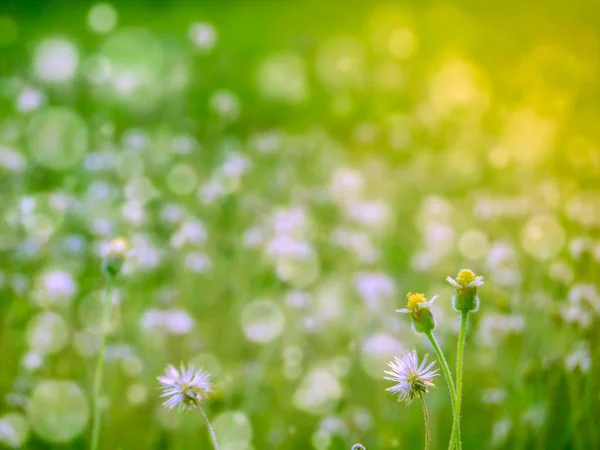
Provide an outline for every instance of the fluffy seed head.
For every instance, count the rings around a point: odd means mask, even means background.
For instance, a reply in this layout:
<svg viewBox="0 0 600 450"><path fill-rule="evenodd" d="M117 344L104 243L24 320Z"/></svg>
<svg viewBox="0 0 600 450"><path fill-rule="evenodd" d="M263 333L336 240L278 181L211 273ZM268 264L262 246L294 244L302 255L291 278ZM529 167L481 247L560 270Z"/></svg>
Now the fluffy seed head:
<svg viewBox="0 0 600 450"><path fill-rule="evenodd" d="M400 358L396 357L388 364L391 370L384 373L390 376L383 377L387 380L396 382L397 384L385 390L398 394L400 400L404 400L408 404L416 397L429 392L429 387L434 387L433 378L438 375L438 369L433 369L435 361L427 365L427 354L419 365L416 349L411 351L406 351Z"/></svg>
<svg viewBox="0 0 600 450"><path fill-rule="evenodd" d="M178 406L182 411L199 407L202 400L207 397L211 390L211 384L209 380L209 374L202 369L195 370L193 364L188 364L187 370L182 363L180 372L173 365L168 365L165 371L165 375L158 377L160 383L163 390L161 397L168 397L163 405L170 409Z"/></svg>

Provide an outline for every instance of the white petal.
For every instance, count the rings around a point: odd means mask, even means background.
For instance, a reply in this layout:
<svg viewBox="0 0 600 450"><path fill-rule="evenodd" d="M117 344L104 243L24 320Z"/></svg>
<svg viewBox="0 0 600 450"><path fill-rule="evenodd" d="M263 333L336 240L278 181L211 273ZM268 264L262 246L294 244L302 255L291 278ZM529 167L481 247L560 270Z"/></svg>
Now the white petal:
<svg viewBox="0 0 600 450"><path fill-rule="evenodd" d="M481 276L477 276L476 279L468 284L468 287L478 287L484 284L483 277Z"/></svg>
<svg viewBox="0 0 600 450"><path fill-rule="evenodd" d="M431 368L434 366L435 362L435 361L431 362L423 371L423 373L429 373Z"/></svg>
<svg viewBox="0 0 600 450"><path fill-rule="evenodd" d="M419 303L418 304L419 309L428 309L432 306L435 301L439 296L437 295L433 297L430 300L425 302Z"/></svg>
<svg viewBox="0 0 600 450"><path fill-rule="evenodd" d="M179 380L181 378L179 373L173 366L169 364L167 367L165 372L166 376L175 380Z"/></svg>
<svg viewBox="0 0 600 450"><path fill-rule="evenodd" d="M406 308L402 308L404 309L397 309L396 312L400 313L404 313L404 314L408 313L412 313L410 312L412 311Z"/></svg>
<svg viewBox="0 0 600 450"><path fill-rule="evenodd" d="M457 288L461 288L462 287L456 280L449 276L446 279L451 285Z"/></svg>

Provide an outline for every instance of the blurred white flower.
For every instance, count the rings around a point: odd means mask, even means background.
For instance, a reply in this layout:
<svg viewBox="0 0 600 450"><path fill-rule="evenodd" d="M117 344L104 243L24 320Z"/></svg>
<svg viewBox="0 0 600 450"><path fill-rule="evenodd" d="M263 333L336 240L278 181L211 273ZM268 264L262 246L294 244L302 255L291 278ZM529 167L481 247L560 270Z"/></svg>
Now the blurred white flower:
<svg viewBox="0 0 600 450"><path fill-rule="evenodd" d="M592 322L592 317L590 313L578 305L574 305L570 306L561 308L561 316L564 321L569 324L577 325L580 329L584 330L588 329Z"/></svg>
<svg viewBox="0 0 600 450"><path fill-rule="evenodd" d="M522 332L525 326L525 320L523 316L497 313L489 313L484 315L478 328L478 336L475 342L484 346L488 346L492 347L500 345L502 338L510 334L518 334Z"/></svg>
<svg viewBox="0 0 600 450"><path fill-rule="evenodd" d="M422 227L421 230L423 235L422 240L428 253L438 261L453 251L455 239L455 230L449 223L435 222L429 222Z"/></svg>
<svg viewBox="0 0 600 450"><path fill-rule="evenodd" d="M44 40L39 44L35 50L33 65L33 70L36 76L41 80L52 83L58 83L65 82L71 79L76 73L79 62L79 53L76 46L69 40L59 37L51 37Z"/></svg>
<svg viewBox="0 0 600 450"><path fill-rule="evenodd" d="M124 219L135 226L139 227L145 223L147 219L147 215L145 211L144 205L138 201L132 200L123 204L121 211Z"/></svg>
<svg viewBox="0 0 600 450"><path fill-rule="evenodd" d="M19 447L20 445L17 433L13 427L8 420L0 420L0 442L5 443L12 447Z"/></svg>
<svg viewBox="0 0 600 450"><path fill-rule="evenodd" d="M566 261L560 260L556 260L552 262L549 271L549 275L553 280L567 284L571 283L573 281L574 273L573 269Z"/></svg>
<svg viewBox="0 0 600 450"><path fill-rule="evenodd" d="M165 370L165 375L158 378L163 390L161 397L168 399L162 404L170 409L178 407L182 410L195 408L199 408L201 402L211 391L211 384L209 380L209 374L202 369L196 370L192 364L188 365L187 370L182 363L180 372L176 368L169 364Z"/></svg>
<svg viewBox="0 0 600 450"><path fill-rule="evenodd" d="M227 153L225 160L220 168L221 172L228 177L238 177L246 173L250 169L251 165L250 159L238 152L231 151Z"/></svg>
<svg viewBox="0 0 600 450"><path fill-rule="evenodd" d="M270 219L271 227L276 235L297 235L302 236L306 230L308 223L307 215L303 209L299 207L292 207L290 208L283 208L275 212Z"/></svg>
<svg viewBox="0 0 600 450"><path fill-rule="evenodd" d="M568 248L569 246L569 251L573 259L580 259L584 253L588 252L592 248L593 242L591 238L587 236L580 236L572 239L569 243Z"/></svg>
<svg viewBox="0 0 600 450"><path fill-rule="evenodd" d="M575 344L573 351L566 356L565 364L568 371L573 372L577 369L581 370L582 373L587 373L591 368L592 362L591 351L590 353L589 343L585 341L580 341Z"/></svg>
<svg viewBox="0 0 600 450"><path fill-rule="evenodd" d="M212 267L212 263L209 257L202 253L197 252L193 252L185 256L185 266L192 271L198 273L205 274L210 272Z"/></svg>
<svg viewBox="0 0 600 450"><path fill-rule="evenodd" d="M293 290L288 292L285 296L285 300L287 305L292 308L297 309L304 309L308 307L312 302L312 295L308 292L303 291L299 290Z"/></svg>
<svg viewBox="0 0 600 450"><path fill-rule="evenodd" d="M50 306L68 303L77 292L77 285L72 275L67 271L59 269L51 269L42 274L38 280L36 286L36 291L34 295L36 302L39 306Z"/></svg>
<svg viewBox="0 0 600 450"><path fill-rule="evenodd" d="M319 425L319 430L323 431L330 434L338 435L342 436L346 434L348 430L348 426L341 418L333 416L327 416L322 419Z"/></svg>
<svg viewBox="0 0 600 450"><path fill-rule="evenodd" d="M531 427L535 429L540 429L544 424L546 420L546 404L534 404L526 410L522 417L522 423Z"/></svg>
<svg viewBox="0 0 600 450"><path fill-rule="evenodd" d="M45 97L43 93L39 90L28 87L24 87L21 91L18 97L17 102L17 109L21 112L29 112L37 109L42 106L45 101Z"/></svg>
<svg viewBox="0 0 600 450"><path fill-rule="evenodd" d="M391 215L391 213L389 205L383 201L377 200L379 201L369 201L354 203L347 206L346 213L349 218L366 227L371 229L378 230L385 226Z"/></svg>
<svg viewBox="0 0 600 450"><path fill-rule="evenodd" d="M225 195L227 191L223 183L213 177L204 184L198 188L197 194L198 198L202 203L204 205L208 205L214 203L218 199Z"/></svg>
<svg viewBox="0 0 600 450"><path fill-rule="evenodd" d="M333 230L331 237L331 243L347 250L356 256L359 262L367 264L373 264L378 260L380 255L378 250L373 243L372 239L367 232L354 230L340 227Z"/></svg>
<svg viewBox="0 0 600 450"><path fill-rule="evenodd" d="M318 414L335 408L343 394L343 388L337 376L329 370L325 368L318 367L309 371L302 380L292 398L293 403L296 408L315 414Z"/></svg>
<svg viewBox="0 0 600 450"><path fill-rule="evenodd" d="M174 309L166 310L150 309L144 312L140 320L140 324L143 329L150 331L163 331L173 335L182 335L191 332L195 326L195 321L185 310L176 308Z"/></svg>
<svg viewBox="0 0 600 450"><path fill-rule="evenodd" d="M192 218L183 222L180 228L171 238L171 246L176 249L180 249L187 245L201 245L205 243L207 239L207 232L203 222L198 219Z"/></svg>
<svg viewBox="0 0 600 450"><path fill-rule="evenodd" d="M498 447L505 443L512 428L513 424L510 419L505 419L497 421L493 424L492 429L492 444L494 447Z"/></svg>
<svg viewBox="0 0 600 450"><path fill-rule="evenodd" d="M14 149L1 145L0 146L0 167L1 167L10 171L19 172L23 171L27 165L27 161L25 157L20 153Z"/></svg>
<svg viewBox="0 0 600 450"><path fill-rule="evenodd" d="M245 248L256 248L262 245L265 239L265 232L260 226L255 226L250 228L245 231L242 237L243 244Z"/></svg>
<svg viewBox="0 0 600 450"><path fill-rule="evenodd" d="M482 397L482 402L487 404L494 405L500 404L504 402L506 398L507 394L505 390L496 388L492 388L484 391Z"/></svg>
<svg viewBox="0 0 600 450"><path fill-rule="evenodd" d="M194 320L186 311L179 309L174 309L166 312L164 318L165 316L165 327L171 334L178 335L189 333L193 328L195 324Z"/></svg>
<svg viewBox="0 0 600 450"><path fill-rule="evenodd" d="M301 56L294 53L283 53L268 56L262 61L261 61L257 70L257 81L258 89L265 97L294 104L302 102L308 97L309 91L307 79L306 63Z"/></svg>
<svg viewBox="0 0 600 450"><path fill-rule="evenodd" d="M437 257L428 251L422 251L414 254L411 259L411 266L414 270L419 271L426 271L430 269L434 266L437 261Z"/></svg>
<svg viewBox="0 0 600 450"><path fill-rule="evenodd" d="M173 203L169 203L164 206L161 210L161 220L166 223L171 223L169 224L175 223L181 220L183 213L181 206Z"/></svg>
<svg viewBox="0 0 600 450"><path fill-rule="evenodd" d="M283 144L283 133L278 130L273 130L271 131L263 132L252 135L249 139L249 147L254 148L261 154L269 154L274 152L281 148Z"/></svg>
<svg viewBox="0 0 600 450"><path fill-rule="evenodd" d="M382 304L386 299L390 299L396 295L396 288L393 279L387 274L380 272L358 272L353 278L354 288L362 298L371 310L381 310Z"/></svg>
<svg viewBox="0 0 600 450"><path fill-rule="evenodd" d="M342 205L358 201L362 194L364 188L365 182L363 175L357 170L349 168L338 168L333 174L329 186L329 193L333 201Z"/></svg>
<svg viewBox="0 0 600 450"><path fill-rule="evenodd" d="M137 234L132 236L131 241L131 245L132 249L125 263L123 271L129 273L137 269L141 269L150 270L154 268L159 264L161 255L158 248L150 238L149 236L142 234Z"/></svg>
<svg viewBox="0 0 600 450"><path fill-rule="evenodd" d="M596 314L600 314L600 295L596 285L588 283L579 283L572 286L568 294L569 304L580 307L586 307L592 309Z"/></svg>
<svg viewBox="0 0 600 450"><path fill-rule="evenodd" d="M27 370L31 372L35 371L43 365L43 358L41 354L35 351L30 351L23 356L22 363L23 367Z"/></svg>
<svg viewBox="0 0 600 450"><path fill-rule="evenodd" d="M217 115L229 120L236 120L240 113L240 103L238 97L233 92L225 90L217 90L210 98L210 107Z"/></svg>
<svg viewBox="0 0 600 450"><path fill-rule="evenodd" d="M192 42L196 45L199 50L207 52L213 49L217 40L217 33L213 25L209 23L203 22L201 23L192 23L188 29L188 36Z"/></svg>
<svg viewBox="0 0 600 450"><path fill-rule="evenodd" d="M267 245L267 255L275 259L283 257L304 258L311 256L313 252L312 246L308 242L288 236L283 235L281 236L276 236L269 241Z"/></svg>

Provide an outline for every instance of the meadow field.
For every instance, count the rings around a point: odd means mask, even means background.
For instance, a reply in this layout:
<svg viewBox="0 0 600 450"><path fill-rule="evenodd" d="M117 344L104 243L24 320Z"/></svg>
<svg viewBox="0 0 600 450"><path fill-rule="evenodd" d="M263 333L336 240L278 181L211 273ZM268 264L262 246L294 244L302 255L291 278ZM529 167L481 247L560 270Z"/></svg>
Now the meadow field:
<svg viewBox="0 0 600 450"><path fill-rule="evenodd" d="M218 441L219 450L310 449L416 450L425 446L424 418L419 398L428 405L430 449L600 450L600 1L364 1L270 0L76 2L65 0L0 0L0 448L47 449L212 449ZM397 371L408 370L412 350L434 363L435 377L413 371L406 391L390 392L389 363L400 357ZM456 306L467 293L480 308ZM442 350L454 381L447 387ZM420 313L436 318L423 326Z"/></svg>

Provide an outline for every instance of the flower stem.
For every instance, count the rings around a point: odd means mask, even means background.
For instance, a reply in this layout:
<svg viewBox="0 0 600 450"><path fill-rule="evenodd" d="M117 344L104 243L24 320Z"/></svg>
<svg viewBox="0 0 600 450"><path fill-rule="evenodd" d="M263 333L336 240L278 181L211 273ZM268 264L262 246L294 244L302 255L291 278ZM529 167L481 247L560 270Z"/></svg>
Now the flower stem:
<svg viewBox="0 0 600 450"><path fill-rule="evenodd" d="M214 430L208 418L202 408L197 408L199 409L205 421L209 431L211 438L212 443L214 450L219 450L219 447Z"/></svg>
<svg viewBox="0 0 600 450"><path fill-rule="evenodd" d="M456 448L460 450L462 446L460 435L460 418L462 398L462 384L463 370L464 352L466 333L468 318L468 311L463 311L461 317L461 323L458 342L457 353L456 375L457 379L456 386L456 404L453 427L456 432Z"/></svg>
<svg viewBox="0 0 600 450"><path fill-rule="evenodd" d="M450 369L443 353L436 339L430 330L425 332L425 333L433 347L435 351L444 375L450 393L453 416L453 425L456 415L456 393ZM452 432L449 444L449 449L451 450L454 448L457 437L455 427L452 427Z"/></svg>
<svg viewBox="0 0 600 450"><path fill-rule="evenodd" d="M422 392L419 396L423 410L424 415L425 429L425 450L429 450L430 433L429 424L429 412Z"/></svg>
<svg viewBox="0 0 600 450"><path fill-rule="evenodd" d="M100 329L100 346L95 371L93 389L93 420L92 437L90 445L90 450L97 450L99 442L101 422L100 401L102 386L102 381L105 355L108 323L110 315L112 296L112 290L113 284L112 280L109 276L104 295L102 307L102 315Z"/></svg>

